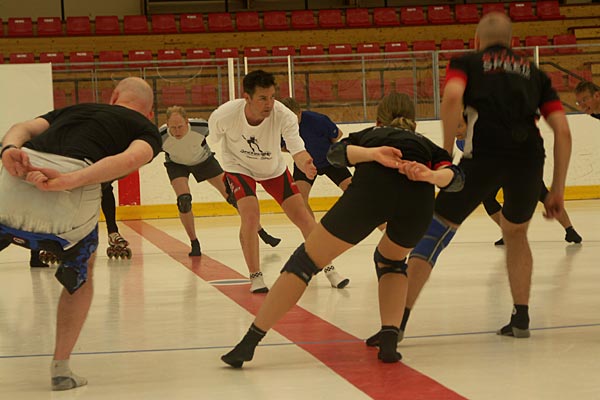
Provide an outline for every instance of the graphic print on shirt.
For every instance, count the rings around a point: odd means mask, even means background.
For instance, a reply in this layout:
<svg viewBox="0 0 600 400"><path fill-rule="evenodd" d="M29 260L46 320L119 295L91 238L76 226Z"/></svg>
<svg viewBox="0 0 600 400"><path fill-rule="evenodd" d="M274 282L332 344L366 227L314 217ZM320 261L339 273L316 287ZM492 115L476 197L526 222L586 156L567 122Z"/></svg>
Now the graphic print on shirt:
<svg viewBox="0 0 600 400"><path fill-rule="evenodd" d="M259 159L263 160L272 158L272 153L269 151L262 151L260 146L256 137L251 135L248 137L242 134L242 138L246 141L250 150L246 150L242 149L241 153L250 158L255 159Z"/></svg>

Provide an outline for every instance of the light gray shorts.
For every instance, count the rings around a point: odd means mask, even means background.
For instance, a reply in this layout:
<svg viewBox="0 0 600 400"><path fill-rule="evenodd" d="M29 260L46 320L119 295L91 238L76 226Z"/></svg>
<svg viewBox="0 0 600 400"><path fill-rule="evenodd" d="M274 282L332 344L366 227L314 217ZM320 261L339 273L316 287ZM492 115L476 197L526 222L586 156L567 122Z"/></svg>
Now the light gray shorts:
<svg viewBox="0 0 600 400"><path fill-rule="evenodd" d="M90 185L66 191L54 192L39 191L35 186L19 178L11 176L3 167L0 171L0 223L15 229L36 233L53 234L69 242L63 249L71 248L94 230L99 218L101 198L101 188L99 184ZM29 155L31 164L37 167L51 168L64 173L75 171L86 167L90 164L83 161L58 155L44 153L29 149L22 148Z"/></svg>

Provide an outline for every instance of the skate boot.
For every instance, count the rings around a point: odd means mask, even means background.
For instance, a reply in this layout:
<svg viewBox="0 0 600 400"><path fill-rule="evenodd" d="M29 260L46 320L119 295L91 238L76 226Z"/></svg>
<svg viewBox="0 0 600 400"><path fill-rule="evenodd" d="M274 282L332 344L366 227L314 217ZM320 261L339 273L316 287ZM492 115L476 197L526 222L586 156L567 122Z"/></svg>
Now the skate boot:
<svg viewBox="0 0 600 400"><path fill-rule="evenodd" d="M40 262L40 263L47 264L58 264L60 261L57 256L53 253L45 250L40 250L38 254L38 258ZM30 259L33 259L33 255L32 253L32 258Z"/></svg>
<svg viewBox="0 0 600 400"><path fill-rule="evenodd" d="M108 235L108 242L109 246L106 251L107 256L111 259L120 259L131 259L132 253L130 248L128 248L129 243L117 232L113 232Z"/></svg>
<svg viewBox="0 0 600 400"><path fill-rule="evenodd" d="M324 268L324 272L330 283L333 288L341 289L347 286L350 282L348 278L342 278L335 270L334 265L330 265Z"/></svg>
<svg viewBox="0 0 600 400"><path fill-rule="evenodd" d="M30 267L33 268L45 268L49 267L49 264L47 263L42 262L40 258L40 251L36 250L31 250L30 263Z"/></svg>

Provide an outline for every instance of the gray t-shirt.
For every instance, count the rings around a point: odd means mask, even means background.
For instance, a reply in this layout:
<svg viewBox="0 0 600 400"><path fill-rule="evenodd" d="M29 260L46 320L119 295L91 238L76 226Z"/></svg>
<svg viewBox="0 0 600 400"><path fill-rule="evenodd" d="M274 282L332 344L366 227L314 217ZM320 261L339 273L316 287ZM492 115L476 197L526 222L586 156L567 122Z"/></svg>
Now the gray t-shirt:
<svg viewBox="0 0 600 400"><path fill-rule="evenodd" d="M206 138L209 133L207 120L202 119L189 119L188 133L180 139L177 139L169 133L166 124L160 127L160 131L162 138L162 149L166 154L166 161L188 166L193 166L205 161L212 155L212 151L206 142Z"/></svg>

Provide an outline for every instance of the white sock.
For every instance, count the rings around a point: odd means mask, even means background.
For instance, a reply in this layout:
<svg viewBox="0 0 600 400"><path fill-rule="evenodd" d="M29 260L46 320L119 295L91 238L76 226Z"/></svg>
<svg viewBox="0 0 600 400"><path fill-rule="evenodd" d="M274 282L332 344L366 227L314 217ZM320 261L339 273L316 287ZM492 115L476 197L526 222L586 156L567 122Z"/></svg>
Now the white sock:
<svg viewBox="0 0 600 400"><path fill-rule="evenodd" d="M264 293L268 292L268 289L264 281L262 272L258 271L260 272L251 273L250 276L251 285L250 290L253 293Z"/></svg>
<svg viewBox="0 0 600 400"><path fill-rule="evenodd" d="M53 360L51 364L51 374L52 390L67 390L82 386L87 384L87 379L77 375L72 372L69 365L69 360Z"/></svg>

